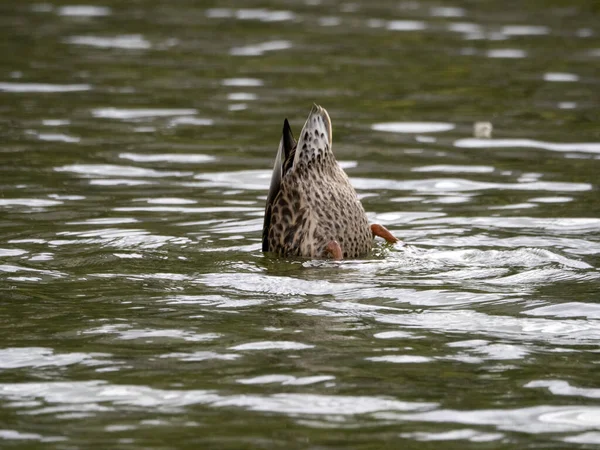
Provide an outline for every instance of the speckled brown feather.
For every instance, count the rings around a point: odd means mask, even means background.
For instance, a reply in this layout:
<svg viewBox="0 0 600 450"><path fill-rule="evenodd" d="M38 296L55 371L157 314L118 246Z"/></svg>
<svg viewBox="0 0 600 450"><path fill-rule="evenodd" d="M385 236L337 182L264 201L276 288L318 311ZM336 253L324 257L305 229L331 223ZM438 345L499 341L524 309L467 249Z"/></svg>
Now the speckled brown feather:
<svg viewBox="0 0 600 450"><path fill-rule="evenodd" d="M266 207L263 231L263 251L273 252L283 256L297 256L319 258L328 256L326 249L331 240L340 244L344 258L355 258L368 254L373 244L373 236L364 210L347 176L336 160L331 148L332 136L331 122L325 109L315 105L309 115L296 146L286 120L273 175Z"/></svg>

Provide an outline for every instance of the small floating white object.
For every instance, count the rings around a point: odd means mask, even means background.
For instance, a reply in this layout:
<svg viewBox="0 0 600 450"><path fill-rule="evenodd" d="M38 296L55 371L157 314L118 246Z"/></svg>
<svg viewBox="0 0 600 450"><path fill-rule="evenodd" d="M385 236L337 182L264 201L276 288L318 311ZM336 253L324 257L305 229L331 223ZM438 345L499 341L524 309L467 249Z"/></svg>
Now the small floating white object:
<svg viewBox="0 0 600 450"><path fill-rule="evenodd" d="M487 139L491 138L493 127L492 123L490 122L475 122L474 125L474 137L477 138L485 138Z"/></svg>

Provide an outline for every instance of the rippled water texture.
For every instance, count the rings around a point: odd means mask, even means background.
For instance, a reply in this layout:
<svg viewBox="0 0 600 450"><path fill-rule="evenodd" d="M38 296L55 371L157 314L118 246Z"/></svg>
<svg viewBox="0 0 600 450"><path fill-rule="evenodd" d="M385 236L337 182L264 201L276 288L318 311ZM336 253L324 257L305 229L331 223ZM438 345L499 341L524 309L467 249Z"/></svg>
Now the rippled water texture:
<svg viewBox="0 0 600 450"><path fill-rule="evenodd" d="M338 1L118 2L111 0L93 4L3 2L0 8L0 448L99 448L335 449L597 448L600 444L600 274L599 125L600 10L595 2L532 1L528 2ZM385 225L406 243L392 248L379 241L369 259L343 262L275 259L260 252L263 209L283 118L288 117L297 134L313 102L324 105L333 120L335 153L352 180L372 221Z"/></svg>

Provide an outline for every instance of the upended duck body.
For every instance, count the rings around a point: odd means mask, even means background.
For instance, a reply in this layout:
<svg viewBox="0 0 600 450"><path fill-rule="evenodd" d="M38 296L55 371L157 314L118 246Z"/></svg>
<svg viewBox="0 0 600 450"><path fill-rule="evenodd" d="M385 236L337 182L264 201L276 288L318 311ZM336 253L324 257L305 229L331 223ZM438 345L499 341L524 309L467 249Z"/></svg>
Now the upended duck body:
<svg viewBox="0 0 600 450"><path fill-rule="evenodd" d="M379 235L391 243L399 241L381 225L369 225L365 211L346 174L337 162L332 150L332 125L327 111L318 105L314 105L302 130L298 142L294 139L288 120L284 121L283 130L275 163L266 205L262 241L262 250L284 256L295 256L315 258L356 258L367 255L373 246L374 235Z"/></svg>

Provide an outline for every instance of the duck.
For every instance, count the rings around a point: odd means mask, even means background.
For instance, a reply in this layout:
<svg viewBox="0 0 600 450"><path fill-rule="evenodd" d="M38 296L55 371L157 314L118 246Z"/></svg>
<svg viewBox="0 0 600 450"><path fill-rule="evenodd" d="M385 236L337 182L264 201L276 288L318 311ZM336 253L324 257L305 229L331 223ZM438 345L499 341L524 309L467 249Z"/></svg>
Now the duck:
<svg viewBox="0 0 600 450"><path fill-rule="evenodd" d="M379 236L392 245L400 241L381 224L369 224L365 210L347 175L338 163L332 150L332 124L328 112L321 106L314 104L302 129L297 142L294 138L289 122L285 119L273 170L265 208L262 238L262 251L284 257L300 257L316 259L332 259L336 260L361 258L369 254L373 247L375 236Z"/></svg>

